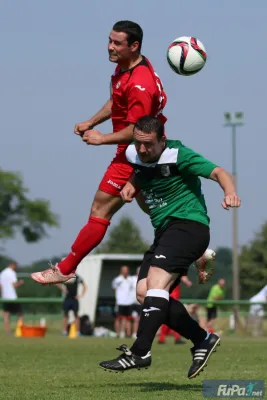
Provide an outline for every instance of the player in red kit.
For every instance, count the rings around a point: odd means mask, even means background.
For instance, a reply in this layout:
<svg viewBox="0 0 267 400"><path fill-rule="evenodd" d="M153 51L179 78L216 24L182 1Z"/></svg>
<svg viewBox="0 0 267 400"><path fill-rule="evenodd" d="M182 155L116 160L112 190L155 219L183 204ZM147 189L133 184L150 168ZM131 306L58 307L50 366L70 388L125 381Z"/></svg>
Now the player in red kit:
<svg viewBox="0 0 267 400"><path fill-rule="evenodd" d="M162 113L167 101L166 94L163 89L162 83L148 59L141 54L143 31L139 25L131 21L119 21L113 27L109 37L108 51L110 61L118 64L111 79L111 97L103 107L91 119L75 125L74 131L86 144L94 146L116 144L118 145L116 155L107 169L97 191L92 205L89 219L86 225L82 228L72 246L70 252L65 259L42 272L36 272L31 275L33 279L42 284L66 283L75 279L75 271L81 260L95 248L103 239L113 216L124 204L120 196L120 192L134 171L127 161L125 155L126 148L132 140L134 123L141 117L145 115L156 116L165 123L166 119ZM114 131L108 134L104 134L93 128L111 117ZM140 194L136 198L142 210L148 212ZM204 264L206 269L206 261L205 256L200 262L200 270Z"/></svg>
<svg viewBox="0 0 267 400"><path fill-rule="evenodd" d="M132 140L134 123L142 116L147 114L157 116L165 123L166 119L162 114L167 98L160 79L156 74L149 60L141 54L143 31L139 25L130 21L119 21L114 25L109 37L108 51L110 61L118 64L111 79L111 97L99 112L89 120L76 125L74 131L77 135L81 136L83 141L89 145L118 144L117 151L100 184L93 202L89 219L87 223L81 230L72 246L71 251L65 259L56 265L42 272L32 273L32 278L41 283L64 283L75 277L73 273L82 259L94 249L103 239L112 217L124 204L120 196L120 191L132 175L133 170L125 158L125 152L128 145ZM110 118L112 119L113 133L104 134L92 128ZM137 199L139 203L142 201Z"/></svg>
<svg viewBox="0 0 267 400"><path fill-rule="evenodd" d="M184 344L185 342L181 339L181 335L175 331L171 330L167 325L163 324L160 329L160 335L158 341L159 344L164 344L167 335L172 335L174 336L175 344ZM172 291L170 294L170 298L171 297L175 300L179 300L181 296L180 284L178 284ZM191 287L192 283L187 276L183 276L182 275L181 280L187 287Z"/></svg>

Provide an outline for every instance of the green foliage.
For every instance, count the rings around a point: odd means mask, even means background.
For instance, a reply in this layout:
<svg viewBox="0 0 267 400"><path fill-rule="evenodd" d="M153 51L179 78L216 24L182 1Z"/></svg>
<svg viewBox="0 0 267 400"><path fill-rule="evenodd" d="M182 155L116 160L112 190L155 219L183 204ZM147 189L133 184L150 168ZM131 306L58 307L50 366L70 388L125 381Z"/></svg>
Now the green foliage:
<svg viewBox="0 0 267 400"><path fill-rule="evenodd" d="M35 242L40 240L47 235L46 227L54 227L58 226L58 218L50 209L50 205L48 201L39 199L34 200L30 200L27 196L28 189L25 188L20 174L0 169L0 240L3 240L11 238L15 236L16 232L20 232L27 242Z"/></svg>
<svg viewBox="0 0 267 400"><path fill-rule="evenodd" d="M105 253L138 254L142 254L149 248L149 244L146 243L143 239L139 228L130 217L122 217L117 225L111 228L109 235L106 241L97 248L96 254Z"/></svg>
<svg viewBox="0 0 267 400"><path fill-rule="evenodd" d="M251 243L247 245L242 247L240 257L240 268L241 290L242 296L245 298L249 298L256 294L259 290L260 291L267 281L267 223L264 223L261 229L261 231L256 234L255 239L251 241Z"/></svg>

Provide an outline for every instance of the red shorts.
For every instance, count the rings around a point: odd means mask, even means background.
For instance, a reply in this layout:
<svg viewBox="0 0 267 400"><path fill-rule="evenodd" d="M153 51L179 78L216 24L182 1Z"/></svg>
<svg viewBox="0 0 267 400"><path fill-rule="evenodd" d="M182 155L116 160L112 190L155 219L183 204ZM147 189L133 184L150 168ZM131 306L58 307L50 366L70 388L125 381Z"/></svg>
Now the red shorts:
<svg viewBox="0 0 267 400"><path fill-rule="evenodd" d="M120 192L132 175L133 171L132 166L128 162L125 155L125 151L115 156L105 173L99 186L99 190L112 195L120 197Z"/></svg>

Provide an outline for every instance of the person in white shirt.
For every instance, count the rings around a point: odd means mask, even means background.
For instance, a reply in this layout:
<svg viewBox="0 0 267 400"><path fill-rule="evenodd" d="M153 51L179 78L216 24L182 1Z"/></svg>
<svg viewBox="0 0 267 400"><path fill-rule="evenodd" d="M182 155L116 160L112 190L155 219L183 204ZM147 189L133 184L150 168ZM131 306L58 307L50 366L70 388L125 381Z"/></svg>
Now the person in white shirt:
<svg viewBox="0 0 267 400"><path fill-rule="evenodd" d="M17 298L16 288L17 288L25 282L22 280L17 281L17 276L15 271L17 268L17 263L13 262L6 268L1 272L0 277L1 297L5 300L16 300ZM10 314L17 314L19 319L22 323L22 314L21 305L18 303L3 302L4 318L4 329L6 334L10 334Z"/></svg>
<svg viewBox="0 0 267 400"><path fill-rule="evenodd" d="M132 278L129 274L129 266L122 266L120 270L120 275L115 278L112 282L112 287L115 291L116 305L116 316L114 326L117 336L122 338L131 335L131 320L132 304L132 291L133 283Z"/></svg>
<svg viewBox="0 0 267 400"><path fill-rule="evenodd" d="M260 290L260 292L253 296L250 300L251 303L262 302L267 302L267 285ZM253 315L263 317L264 315L264 309L263 305L259 304L252 304L250 307L250 315Z"/></svg>

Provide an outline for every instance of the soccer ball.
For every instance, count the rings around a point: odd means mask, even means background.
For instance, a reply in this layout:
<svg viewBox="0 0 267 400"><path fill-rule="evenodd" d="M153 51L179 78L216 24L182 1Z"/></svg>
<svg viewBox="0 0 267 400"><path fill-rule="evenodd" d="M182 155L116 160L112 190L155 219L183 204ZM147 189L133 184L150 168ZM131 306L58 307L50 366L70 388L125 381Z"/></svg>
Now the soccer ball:
<svg viewBox="0 0 267 400"><path fill-rule="evenodd" d="M172 70L178 74L187 76L195 74L201 70L204 66L207 60L207 56L205 48L203 44L197 39L193 37L180 37L175 39L168 48L167 55L167 60Z"/></svg>

